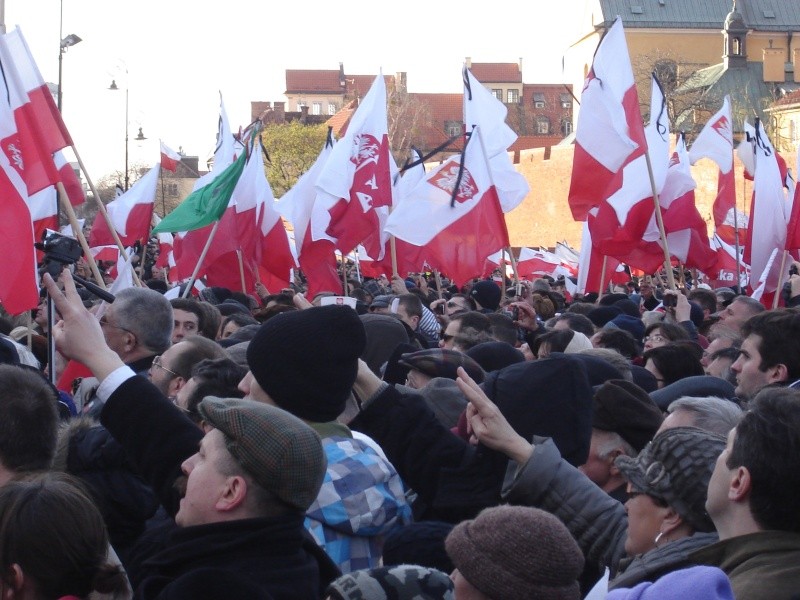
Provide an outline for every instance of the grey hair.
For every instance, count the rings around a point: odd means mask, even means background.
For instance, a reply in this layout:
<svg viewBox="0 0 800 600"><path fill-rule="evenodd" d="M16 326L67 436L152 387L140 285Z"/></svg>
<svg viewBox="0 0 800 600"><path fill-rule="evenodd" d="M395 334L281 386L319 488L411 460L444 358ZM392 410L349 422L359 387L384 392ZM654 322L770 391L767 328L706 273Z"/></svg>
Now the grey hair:
<svg viewBox="0 0 800 600"><path fill-rule="evenodd" d="M741 295L735 297L732 301L743 305L747 307L751 316L757 314L766 310L766 308L760 301L755 299L748 296Z"/></svg>
<svg viewBox="0 0 800 600"><path fill-rule="evenodd" d="M693 414L693 426L714 433L726 436L730 430L737 426L743 414L742 409L732 401L716 397L698 397L684 396L672 402L668 407L667 412L672 414L679 410L689 411Z"/></svg>
<svg viewBox="0 0 800 600"><path fill-rule="evenodd" d="M156 353L161 353L170 348L174 321L171 303L160 293L150 288L136 288L124 289L118 293L113 304L115 317L119 326L133 333L144 347Z"/></svg>
<svg viewBox="0 0 800 600"><path fill-rule="evenodd" d="M624 456L635 457L639 454L631 444L626 441L616 432L604 430L593 429L593 434L599 436L597 443L597 456L604 460L608 458L615 449L622 449Z"/></svg>
<svg viewBox="0 0 800 600"><path fill-rule="evenodd" d="M625 381L633 381L631 362L616 350L608 348L592 348L583 350L579 353L590 355L604 360L619 371Z"/></svg>

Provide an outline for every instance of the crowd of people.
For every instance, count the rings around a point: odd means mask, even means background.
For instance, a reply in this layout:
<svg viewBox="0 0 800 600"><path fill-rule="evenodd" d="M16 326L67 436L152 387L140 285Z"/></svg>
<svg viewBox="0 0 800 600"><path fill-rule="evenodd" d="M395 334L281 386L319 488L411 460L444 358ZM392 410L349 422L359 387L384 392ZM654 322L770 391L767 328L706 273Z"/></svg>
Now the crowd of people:
<svg viewBox="0 0 800 600"><path fill-rule="evenodd" d="M251 295L211 286L193 297L168 300L160 276L120 292L112 304L101 303L74 282L68 269L56 280L44 274L42 302L31 323L5 316L0 321L0 595L5 599L138 598L142 599L271 598L511 600L601 598L796 598L800 596L800 314L800 277L792 275L787 307L772 309L732 289L703 286L670 291L648 276L602 295L568 296L563 280L503 281L478 278L459 288L438 277L351 278L345 299L336 290L310 298L292 288L272 294L259 283ZM47 340L53 339L58 353L48 365ZM52 300L56 323L48 328L47 299Z"/></svg>

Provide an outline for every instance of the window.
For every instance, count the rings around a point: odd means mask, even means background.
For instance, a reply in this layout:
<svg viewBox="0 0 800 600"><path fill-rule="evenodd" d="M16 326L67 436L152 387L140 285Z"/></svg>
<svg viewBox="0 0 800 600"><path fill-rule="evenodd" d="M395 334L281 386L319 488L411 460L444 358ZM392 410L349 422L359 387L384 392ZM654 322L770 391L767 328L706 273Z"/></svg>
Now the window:
<svg viewBox="0 0 800 600"><path fill-rule="evenodd" d="M301 112L303 107L307 105L306 104L305 101L301 100L298 100L297 103L297 111L300 112Z"/></svg>
<svg viewBox="0 0 800 600"><path fill-rule="evenodd" d="M166 191L169 196L173 197L177 197L178 195L178 184L176 183L169 183L164 187L166 187Z"/></svg>
<svg viewBox="0 0 800 600"><path fill-rule="evenodd" d="M515 89L508 89L507 92L507 104L517 104L519 101L519 90Z"/></svg>
<svg viewBox="0 0 800 600"><path fill-rule="evenodd" d="M545 117L539 117L537 120L537 133L541 135L546 135L550 133L550 125L549 120Z"/></svg>
<svg viewBox="0 0 800 600"><path fill-rule="evenodd" d="M534 108L545 108L545 98L543 93L534 93L533 96Z"/></svg>
<svg viewBox="0 0 800 600"><path fill-rule="evenodd" d="M567 109L571 108L572 104L572 100L571 95L566 93L562 93L560 96L560 100L562 108Z"/></svg>
<svg viewBox="0 0 800 600"><path fill-rule="evenodd" d="M337 111L337 106L333 103L329 103L328 106L328 115L335 115Z"/></svg>
<svg viewBox="0 0 800 600"><path fill-rule="evenodd" d="M565 137L572 133L572 121L568 119L563 119L561 125L561 132Z"/></svg>
<svg viewBox="0 0 800 600"><path fill-rule="evenodd" d="M492 93L496 99L497 99L502 102L503 100L503 90L501 89L492 89Z"/></svg>
<svg viewBox="0 0 800 600"><path fill-rule="evenodd" d="M445 121L445 131L448 136L453 137L462 134L463 130L462 123L461 121Z"/></svg>
<svg viewBox="0 0 800 600"><path fill-rule="evenodd" d="M322 106L320 102L313 102L312 107L312 114L315 115L320 115L321 113L321 106Z"/></svg>

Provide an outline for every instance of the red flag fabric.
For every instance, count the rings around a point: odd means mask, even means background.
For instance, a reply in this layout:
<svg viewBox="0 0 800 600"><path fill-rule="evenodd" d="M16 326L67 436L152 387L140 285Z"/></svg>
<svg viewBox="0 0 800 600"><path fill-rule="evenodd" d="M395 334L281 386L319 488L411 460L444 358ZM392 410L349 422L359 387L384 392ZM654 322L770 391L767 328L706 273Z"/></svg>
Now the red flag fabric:
<svg viewBox="0 0 800 600"><path fill-rule="evenodd" d="M594 57L592 68L585 80L576 130L575 151L569 197L569 202L574 220L585 220L589 209L614 193L622 184L619 174L623 166L646 151L645 138L637 94L621 18L619 17L601 40Z"/></svg>
<svg viewBox="0 0 800 600"><path fill-rule="evenodd" d="M475 128L462 156L452 157L427 175L412 191L408 199L394 210L387 221L386 230L400 239L417 246L424 246L426 258L431 266L449 274L454 282L460 284L481 273L486 257L509 244L505 220L495 188L492 182L488 164L480 144L481 129ZM462 159L463 171L459 181ZM458 186L453 203L453 192Z"/></svg>
<svg viewBox="0 0 800 600"><path fill-rule="evenodd" d="M331 154L332 142L328 141L314 164L278 202L276 207L280 214L293 224L298 257L300 268L307 279L308 287L307 295L311 298L323 291L339 292L342 288L337 269L334 243L327 239L313 240L311 230L311 220L317 193L314 184Z"/></svg>
<svg viewBox="0 0 800 600"><path fill-rule="evenodd" d="M181 155L167 146L167 145L160 141L161 163L161 167L172 172L176 172L177 166L181 161Z"/></svg>
<svg viewBox="0 0 800 600"><path fill-rule="evenodd" d="M123 245L127 247L133 246L137 240L148 240L149 236L160 167L156 164L126 192L108 204L106 208L112 223ZM90 236L90 246L114 245L115 241L103 216L99 212L95 219Z"/></svg>
<svg viewBox="0 0 800 600"><path fill-rule="evenodd" d="M0 219L0 254L3 258L2 275L0 279L0 303L10 314L15 315L36 307L39 303L36 268L36 258L34 248L34 236L31 213L26 203L27 197L26 186L19 173L10 163L8 157L4 152L0 152L0 211L3 215ZM16 125L6 96L0 94L0 139L9 139L15 135Z"/></svg>
<svg viewBox="0 0 800 600"><path fill-rule="evenodd" d="M622 283L628 279L620 262L612 257L606 257L597 250L592 241L591 230L591 223L598 208L594 208L589 211L588 219L583 225L582 239L579 257L576 291L580 293L599 292L606 289L610 281ZM606 262L605 275L603 277L603 267L604 257ZM626 277L621 281L616 281L622 278L620 273Z"/></svg>
<svg viewBox="0 0 800 600"><path fill-rule="evenodd" d="M392 161L389 147L385 81L383 75L379 74L353 116L342 139L334 146L315 183L319 193L314 204L311 227L313 240L328 239L344 254L350 253L361 242L371 257L381 259L385 240L382 236L381 226L392 204Z"/></svg>
<svg viewBox="0 0 800 600"><path fill-rule="evenodd" d="M84 203L86 198L84 188L75 170L67 160L62 151L56 151L53 156L54 163L71 205L75 207Z"/></svg>
<svg viewBox="0 0 800 600"><path fill-rule="evenodd" d="M791 211L787 226L786 249L790 251L800 249L800 185L796 185L794 192ZM798 168L800 168L800 153L798 153Z"/></svg>

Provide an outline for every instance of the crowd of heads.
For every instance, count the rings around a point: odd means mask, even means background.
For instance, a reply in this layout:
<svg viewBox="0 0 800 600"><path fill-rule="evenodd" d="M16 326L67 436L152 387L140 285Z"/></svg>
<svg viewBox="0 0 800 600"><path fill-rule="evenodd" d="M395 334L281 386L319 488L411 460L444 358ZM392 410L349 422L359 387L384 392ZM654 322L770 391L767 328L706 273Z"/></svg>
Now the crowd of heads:
<svg viewBox="0 0 800 600"><path fill-rule="evenodd" d="M800 490L800 392L790 389L800 382L800 312L792 308L767 310L752 298L696 287L672 302L651 278L599 298L569 296L565 282L542 279L523 284L483 279L459 287L419 277L350 281L355 306L318 306L325 294L311 300L288 290L256 298L209 287L198 297L167 300L159 290L128 288L98 312L104 343L128 366L145 378L204 434L199 452L184 461L183 498L175 522L182 527L306 512L317 499L328 471L319 424L348 423L368 399L354 394L362 363L373 377L411 397L422 398L453 435L473 444L484 441L469 420L473 405L463 387L465 378L478 383L518 436L547 435L594 486L625 504L628 528L623 551L632 558L677 540L715 531L722 540L755 531L775 530L800 533L796 498ZM36 590L44 598L124 589L124 573L107 560L109 541L103 517L81 481L53 470L58 426L90 408L51 385L37 368L21 366L23 336L2 337L11 358L0 366L0 530L0 579L14 590ZM442 543L454 572L449 579L431 565L392 565L344 574L327 588L327 598L352 598L352 590L416 590L417 595L385 595L400 598L579 598L584 550L563 522L539 508L496 506L456 525ZM534 397L557 396L585 416L541 429L504 386ZM231 482L228 509L206 491L222 481ZM67 374L66 360L46 367Z"/></svg>

